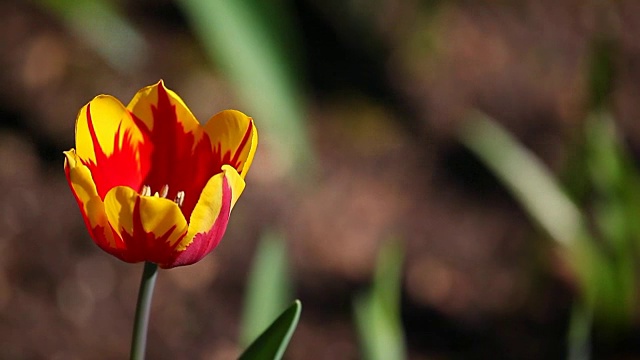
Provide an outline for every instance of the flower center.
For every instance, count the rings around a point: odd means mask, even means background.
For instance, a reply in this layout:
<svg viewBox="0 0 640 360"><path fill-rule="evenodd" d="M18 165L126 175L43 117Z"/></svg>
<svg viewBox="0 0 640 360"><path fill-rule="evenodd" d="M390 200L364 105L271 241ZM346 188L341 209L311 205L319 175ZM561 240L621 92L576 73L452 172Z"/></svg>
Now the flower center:
<svg viewBox="0 0 640 360"><path fill-rule="evenodd" d="M185 193L184 191L178 191L173 201L180 207L181 207L184 201ZM166 198L168 194L169 188L168 184L165 184L160 190L160 192L155 192L154 197ZM148 185L144 185L140 193L143 196L151 196L151 187Z"/></svg>

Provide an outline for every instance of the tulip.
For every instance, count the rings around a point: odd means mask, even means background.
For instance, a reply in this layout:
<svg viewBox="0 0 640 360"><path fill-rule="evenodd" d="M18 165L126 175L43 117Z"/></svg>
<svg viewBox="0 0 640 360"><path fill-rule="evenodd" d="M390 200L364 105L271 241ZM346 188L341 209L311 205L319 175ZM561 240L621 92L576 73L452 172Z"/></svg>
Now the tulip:
<svg viewBox="0 0 640 360"><path fill-rule="evenodd" d="M225 110L213 116L205 125L201 125L178 95L164 86L161 82L141 89L126 107L117 99L108 95L97 96L79 111L75 130L76 148L65 152L65 174L90 234L96 244L105 251L128 263L144 262L156 264L162 268L171 268L195 263L212 251L219 243L225 232L231 211L245 187L244 179L251 165L258 142L257 132L252 119L239 111Z"/></svg>

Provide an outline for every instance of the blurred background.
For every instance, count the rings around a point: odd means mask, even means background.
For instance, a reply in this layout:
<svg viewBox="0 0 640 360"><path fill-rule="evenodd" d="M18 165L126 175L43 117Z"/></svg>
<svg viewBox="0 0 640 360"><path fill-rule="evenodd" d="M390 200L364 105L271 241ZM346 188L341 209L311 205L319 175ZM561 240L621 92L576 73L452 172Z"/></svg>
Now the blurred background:
<svg viewBox="0 0 640 360"><path fill-rule="evenodd" d="M260 143L246 190L234 211L222 245L197 265L160 272L153 305L148 346L148 359L232 359L296 297L303 302L302 317L285 359L640 359L638 272L640 244L640 41L640 3L634 1L576 0L469 1L421 0L248 0L244 1L152 0L1 0L0 9L0 223L0 359L126 359L142 264L125 264L99 250L90 239L64 177L62 151L73 147L76 112L97 94L112 94L126 104L138 89L161 80L180 95L201 122L224 108L237 108L253 117L260 132Z"/></svg>

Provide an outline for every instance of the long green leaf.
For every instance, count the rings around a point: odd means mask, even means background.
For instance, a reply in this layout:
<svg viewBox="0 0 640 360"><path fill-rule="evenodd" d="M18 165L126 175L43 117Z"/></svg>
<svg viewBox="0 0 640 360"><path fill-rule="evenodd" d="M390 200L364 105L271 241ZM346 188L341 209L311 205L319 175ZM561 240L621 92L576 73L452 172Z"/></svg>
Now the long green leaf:
<svg viewBox="0 0 640 360"><path fill-rule="evenodd" d="M567 360L591 360L590 333L592 325L592 319L591 308L587 306L580 301L575 301L572 306L569 324L569 330L567 336Z"/></svg>
<svg viewBox="0 0 640 360"><path fill-rule="evenodd" d="M600 288L607 290L600 293L599 300L600 306L612 323L626 322L634 310L637 302L637 293L636 240L640 230L637 219L640 208L640 199L636 190L640 187L638 172L628 151L619 137L614 120L607 111L594 111L589 116L586 123L586 134L585 138L586 148L584 152L585 162L587 166L584 177L590 180L591 189L586 202L592 208L594 223L597 227L597 233L602 241L597 244L606 256L608 271L600 271Z"/></svg>
<svg viewBox="0 0 640 360"><path fill-rule="evenodd" d="M240 344L247 345L269 326L273 318L279 314L287 305L292 300L290 283L287 262L286 244L282 235L275 232L266 232L262 237L255 254L253 265L249 278L246 291L240 339Z"/></svg>
<svg viewBox="0 0 640 360"><path fill-rule="evenodd" d="M127 18L123 16L114 2L105 0L38 0L42 5L51 10L64 20L71 30L114 68L126 74L136 72L145 62L149 54L149 47L143 36Z"/></svg>
<svg viewBox="0 0 640 360"><path fill-rule="evenodd" d="M249 347L239 358L241 360L276 360L281 359L297 326L301 312L302 306L300 301L296 300L293 304L278 317Z"/></svg>
<svg viewBox="0 0 640 360"><path fill-rule="evenodd" d="M511 192L532 219L568 250L569 259L581 283L585 305L597 317L604 315L613 323L619 323L627 317L635 301L635 278L631 247L623 248L617 254L595 240L593 233L586 226L586 220L572 200L568 197L545 165L527 149L518 142L496 122L484 114L476 113L464 126L461 133L462 142L469 148L492 170ZM617 195L622 185L620 180L623 168L613 142L601 124L596 123L597 127L588 139L591 149L587 161L590 171L582 176L588 180L587 187L594 186L599 189L601 200L595 207L596 223L600 228L599 234L607 238L605 244L615 242L616 237L624 238L625 204L634 200L629 194ZM632 176L625 174L623 178L630 181ZM625 241L616 241L625 247Z"/></svg>
<svg viewBox="0 0 640 360"><path fill-rule="evenodd" d="M401 276L403 253L399 242L393 241L384 245L380 252L372 289L356 298L354 302L354 312L358 333L362 343L363 358L371 360L400 360L406 358L406 353L400 315L400 302Z"/></svg>
<svg viewBox="0 0 640 360"><path fill-rule="evenodd" d="M284 34L291 34L293 29L281 29L287 22L286 12L282 4L271 4L267 7L259 1L207 0L185 0L179 2L210 57L221 69L235 88L236 92L249 108L250 114L260 121L263 130L261 135L278 156L279 165L284 168L312 164L312 153L304 125L306 116L299 81L300 76L293 71L295 64L292 60L295 50L282 44L292 44Z"/></svg>
<svg viewBox="0 0 640 360"><path fill-rule="evenodd" d="M460 135L462 142L478 156L505 184L534 220L557 241L565 246L569 246L587 233L581 213L574 203L570 200L546 166L526 148L520 144L506 131L497 123L484 114L477 112L462 127Z"/></svg>

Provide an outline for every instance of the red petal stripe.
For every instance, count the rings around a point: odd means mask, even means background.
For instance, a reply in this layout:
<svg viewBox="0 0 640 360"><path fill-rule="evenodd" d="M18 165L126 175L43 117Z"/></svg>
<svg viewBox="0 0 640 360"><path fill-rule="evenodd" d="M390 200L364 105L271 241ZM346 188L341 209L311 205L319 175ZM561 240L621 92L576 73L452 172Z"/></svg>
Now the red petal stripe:
<svg viewBox="0 0 640 360"><path fill-rule="evenodd" d="M243 137L239 146L235 153L233 158L229 164L229 165L233 166L236 170L238 170L242 164L239 160L239 156L241 155L251 136L252 135L253 123L251 120L247 129Z"/></svg>
<svg viewBox="0 0 640 360"><path fill-rule="evenodd" d="M103 200L109 190L114 187L119 186L128 186L137 190L142 186L142 181L149 169L148 154L151 150L148 146L143 146L149 144L146 138L144 142L138 146L134 146L131 133L126 129L121 147L120 142L121 124L119 124L113 140L113 153L107 156L99 143L93 122L91 112L91 103L87 105L86 118L94 150L95 158L95 162L90 159L87 160L83 159L82 163L89 168L96 186L99 196ZM138 127L143 122L137 121Z"/></svg>
<svg viewBox="0 0 640 360"><path fill-rule="evenodd" d="M137 196L133 212L133 233L129 234L125 231L121 231L123 239L126 245L128 255L134 262L143 261L148 261L161 264L166 263L172 260L175 254L174 250L175 246L170 245L168 240L171 235L176 229L175 225L158 237L152 232L145 231L140 216L140 198ZM180 239L186 235L186 232L181 235Z"/></svg>

